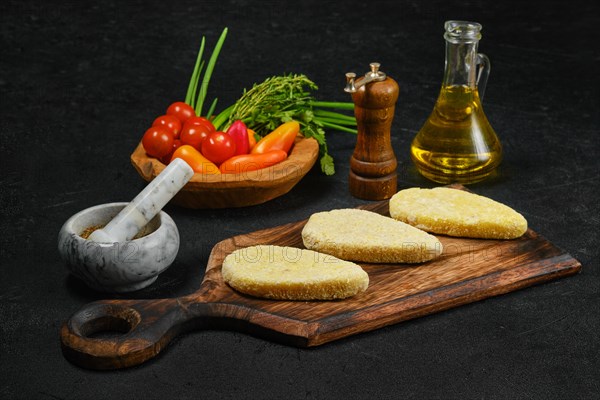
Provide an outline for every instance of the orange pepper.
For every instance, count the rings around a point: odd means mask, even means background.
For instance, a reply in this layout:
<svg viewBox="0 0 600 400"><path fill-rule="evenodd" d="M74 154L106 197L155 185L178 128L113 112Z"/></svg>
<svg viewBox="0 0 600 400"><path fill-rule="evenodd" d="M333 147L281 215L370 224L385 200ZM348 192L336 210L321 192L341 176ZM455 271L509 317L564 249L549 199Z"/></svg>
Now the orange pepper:
<svg viewBox="0 0 600 400"><path fill-rule="evenodd" d="M272 150L284 150L287 154L292 146L296 137L300 130L300 126L298 122L294 121L290 121L281 125L276 129L261 139L252 149L251 154L262 154Z"/></svg>
<svg viewBox="0 0 600 400"><path fill-rule="evenodd" d="M204 157L200 152L190 145L183 145L176 149L171 158L171 161L176 158L180 158L186 162L194 171L195 173L208 174L220 174L219 168L213 163Z"/></svg>
<svg viewBox="0 0 600 400"><path fill-rule="evenodd" d="M249 151L253 150L252 149L256 144L255 132L251 129L248 128L247 130L249 143Z"/></svg>
<svg viewBox="0 0 600 400"><path fill-rule="evenodd" d="M273 150L262 154L252 154L240 155L232 157L221 164L220 169L221 173L226 174L237 174L262 169L276 164L286 159L288 154L282 150Z"/></svg>

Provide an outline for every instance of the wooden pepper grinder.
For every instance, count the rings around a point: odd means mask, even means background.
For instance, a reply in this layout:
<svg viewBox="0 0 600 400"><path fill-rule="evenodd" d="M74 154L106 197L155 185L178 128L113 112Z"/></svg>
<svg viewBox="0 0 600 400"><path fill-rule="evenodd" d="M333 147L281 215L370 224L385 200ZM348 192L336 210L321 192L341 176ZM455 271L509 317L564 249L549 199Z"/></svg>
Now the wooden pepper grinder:
<svg viewBox="0 0 600 400"><path fill-rule="evenodd" d="M356 80L356 73L346 73L347 84L344 90L352 94L358 131L356 147L350 161L349 189L352 195L358 198L368 200L379 200L388 199L397 192L397 161L391 145L391 126L394 115L395 106L399 93L399 86L395 81L379 70L380 63L370 63L371 71Z"/></svg>

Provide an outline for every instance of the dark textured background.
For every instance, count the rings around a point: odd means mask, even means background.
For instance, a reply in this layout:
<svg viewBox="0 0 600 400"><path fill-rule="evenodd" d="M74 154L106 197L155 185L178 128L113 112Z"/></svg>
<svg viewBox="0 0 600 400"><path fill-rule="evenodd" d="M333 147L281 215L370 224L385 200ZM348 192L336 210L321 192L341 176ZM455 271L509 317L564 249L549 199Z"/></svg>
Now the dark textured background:
<svg viewBox="0 0 600 400"><path fill-rule="evenodd" d="M356 398L598 398L600 393L599 136L600 8L589 1L541 2L409 1L331 2L169 1L154 5L142 2L59 2L3 1L0 5L0 152L0 398ZM448 19L472 19L484 25L480 50L493 60L484 105L486 114L503 142L505 155L498 177L470 188L512 206L524 214L532 228L579 259L584 267L578 275L311 349L296 349L234 332L204 331L180 336L158 358L133 369L101 373L79 369L62 358L58 335L60 324L83 304L108 296L93 292L67 273L57 254L56 241L61 224L76 211L101 203L130 200L145 185L130 165L129 156L148 125L170 102L183 98L201 35L206 35L212 47L224 25L231 28L208 93L225 105L236 99L243 88L283 71L305 73L319 84L318 99L345 101L343 74L351 69L361 74L374 59L402 86L393 128L393 145L399 161L399 187L434 186L417 175L409 161L409 143L431 110L441 83L444 59L443 22ZM124 297L155 298L183 295L198 289L212 244L230 236L305 218L316 211L362 204L347 193L348 160L355 141L349 134L329 131L328 138L339 173L327 178L315 169L289 194L263 205L241 209L196 211L166 207L178 225L183 240L176 262L150 288Z"/></svg>

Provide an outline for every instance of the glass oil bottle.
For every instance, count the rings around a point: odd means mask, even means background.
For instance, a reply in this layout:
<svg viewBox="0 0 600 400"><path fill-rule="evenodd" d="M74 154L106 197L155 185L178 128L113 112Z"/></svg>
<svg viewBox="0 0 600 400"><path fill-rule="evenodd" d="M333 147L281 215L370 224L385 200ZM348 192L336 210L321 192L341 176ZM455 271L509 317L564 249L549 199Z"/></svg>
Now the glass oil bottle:
<svg viewBox="0 0 600 400"><path fill-rule="evenodd" d="M411 157L419 172L428 179L441 183L460 183L467 184L480 181L488 177L501 162L502 150L500 142L484 113L481 104L490 67L489 59L484 55L477 52L478 43L481 37L481 25L473 22L459 21L447 21L445 24L446 56L444 77L440 93L431 114L415 137L411 145Z"/></svg>

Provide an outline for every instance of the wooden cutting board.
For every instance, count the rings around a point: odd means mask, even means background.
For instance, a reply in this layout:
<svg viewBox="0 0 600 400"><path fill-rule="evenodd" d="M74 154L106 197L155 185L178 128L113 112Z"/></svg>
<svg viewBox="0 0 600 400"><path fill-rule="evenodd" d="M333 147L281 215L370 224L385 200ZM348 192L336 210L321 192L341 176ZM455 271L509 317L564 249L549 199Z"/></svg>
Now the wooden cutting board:
<svg viewBox="0 0 600 400"><path fill-rule="evenodd" d="M234 237L217 244L211 252L203 281L198 291L185 297L147 300L109 300L90 303L75 313L61 328L62 353L72 362L91 369L114 369L137 365L155 356L180 332L198 329L227 329L240 331L296 346L317 346L334 340L451 308L576 273L582 268L578 261L531 230L517 240L482 240L438 236L445 251L437 260L417 265L399 264L361 264L369 274L370 284L366 292L345 300L333 301L283 301L259 299L236 292L223 281L220 271L223 259L236 249L259 244L270 244L303 248L301 235L306 220ZM388 201L362 207L388 216ZM100 338L91 336L102 331L121 332L116 336Z"/></svg>

